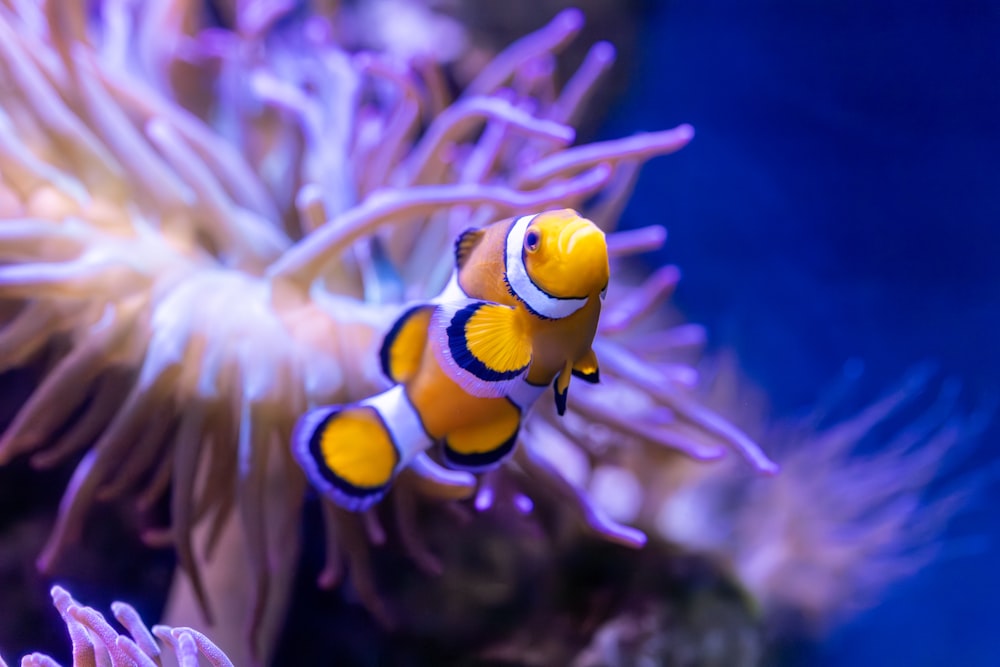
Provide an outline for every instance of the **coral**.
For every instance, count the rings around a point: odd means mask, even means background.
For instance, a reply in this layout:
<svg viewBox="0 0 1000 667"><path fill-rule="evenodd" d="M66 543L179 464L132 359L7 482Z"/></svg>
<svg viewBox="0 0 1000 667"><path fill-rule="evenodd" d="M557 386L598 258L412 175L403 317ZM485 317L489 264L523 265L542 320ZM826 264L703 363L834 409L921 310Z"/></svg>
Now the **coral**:
<svg viewBox="0 0 1000 667"><path fill-rule="evenodd" d="M569 10L496 57L454 101L434 64L347 53L332 40L328 20L295 12L285 3L239 3L232 30L204 24L192 4L102 2L92 18L81 5L8 0L0 5L0 293L15 309L0 333L4 369L38 361L44 351L53 362L0 441L0 463L27 454L42 469L81 455L38 566L50 572L81 533L94 502L128 498L143 512L169 497L170 525L145 530L148 544L173 545L196 598L227 651L245 640L244 614L261 657L273 648L297 554L297 518L307 489L286 445L294 419L311 405L357 400L386 387L375 362L377 342L406 300L433 297L448 278L454 234L497 218L557 205L578 208L610 233L609 246L616 261L664 242L662 227L613 232L642 161L680 149L693 137L690 126L576 147L571 122L611 60L607 45L598 46L558 93L551 59L581 28L581 14ZM567 462L585 462L577 477L625 455L667 448L701 461L718 459L731 447L760 472L776 468L749 438L698 403L692 391L695 370L674 356L689 344L690 329L653 330L646 318L673 290L677 270L667 266L638 284L614 283L595 348L602 360L603 386L575 391L568 420L542 409L527 422L514 466L478 481L421 456L388 499L401 541L425 570L439 569L412 521L417 506L475 496L475 507L483 511L500 497L529 509L532 494L556 494L584 526L612 541L637 547L644 535L606 516L566 475ZM384 542L383 514L351 515L323 503L328 562L319 583L336 584L346 557L354 586L370 610L385 618L368 563L369 543ZM180 578L172 612L187 617L185 583ZM647 346L625 345L646 327Z"/></svg>
<svg viewBox="0 0 1000 667"><path fill-rule="evenodd" d="M86 667L99 664L108 664L114 667L154 667L161 664L161 650L153 637L159 638L175 655L179 667L198 667L200 654L213 667L233 667L232 661L202 633L187 627L154 626L150 631L134 608L126 603L118 602L112 604L112 611L117 621L128 631L128 637L116 631L97 610L80 604L62 587L55 586L50 590L53 602L67 627L72 643L72 667ZM23 657L21 667L58 667L58 663L49 656L37 652ZM0 667L7 666L0 656Z"/></svg>

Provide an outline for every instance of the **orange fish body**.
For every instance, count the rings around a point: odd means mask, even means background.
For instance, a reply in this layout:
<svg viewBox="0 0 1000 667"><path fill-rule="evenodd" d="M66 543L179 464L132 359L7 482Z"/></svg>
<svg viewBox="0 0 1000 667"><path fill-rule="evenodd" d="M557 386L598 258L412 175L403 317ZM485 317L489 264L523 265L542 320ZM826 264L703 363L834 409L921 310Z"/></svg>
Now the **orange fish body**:
<svg viewBox="0 0 1000 667"><path fill-rule="evenodd" d="M456 272L442 297L406 310L387 334L380 353L383 370L397 385L385 392L350 406L326 406L310 411L298 422L292 450L315 486L345 508L359 511L377 502L387 490L393 477L418 454L440 444L445 462L455 469L482 471L496 466L513 450L523 416L554 380L557 409L564 412L570 374L595 382L599 371L591 348L609 275L605 236L594 224L568 209L501 221L481 230L466 231L456 241Z"/></svg>

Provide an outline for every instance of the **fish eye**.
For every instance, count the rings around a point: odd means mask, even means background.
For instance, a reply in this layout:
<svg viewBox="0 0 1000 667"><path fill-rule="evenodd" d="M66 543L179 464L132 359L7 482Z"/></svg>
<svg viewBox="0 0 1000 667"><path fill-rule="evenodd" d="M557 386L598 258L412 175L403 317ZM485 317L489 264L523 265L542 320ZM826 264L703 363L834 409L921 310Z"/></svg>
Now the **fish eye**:
<svg viewBox="0 0 1000 667"><path fill-rule="evenodd" d="M606 299L608 288L607 284L601 291L600 294L600 298L602 301Z"/></svg>
<svg viewBox="0 0 1000 667"><path fill-rule="evenodd" d="M526 234L524 243L525 247L528 252L535 252L539 246L539 235L537 231L531 230Z"/></svg>

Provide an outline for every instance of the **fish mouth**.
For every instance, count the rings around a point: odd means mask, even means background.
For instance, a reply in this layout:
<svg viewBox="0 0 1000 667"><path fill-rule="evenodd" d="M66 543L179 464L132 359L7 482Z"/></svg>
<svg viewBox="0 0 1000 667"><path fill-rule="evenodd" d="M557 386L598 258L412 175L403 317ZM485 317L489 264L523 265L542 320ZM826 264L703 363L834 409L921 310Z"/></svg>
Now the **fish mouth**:
<svg viewBox="0 0 1000 667"><path fill-rule="evenodd" d="M584 218L576 218L564 226L559 235L559 245L561 252L571 256L579 246L580 250L594 246L603 246L606 250L605 234L595 224Z"/></svg>
<svg viewBox="0 0 1000 667"><path fill-rule="evenodd" d="M577 269L574 271L577 282L577 290L587 295L599 292L609 280L609 260L606 240L604 232L588 219L579 218L567 224L560 234L559 244L565 257Z"/></svg>

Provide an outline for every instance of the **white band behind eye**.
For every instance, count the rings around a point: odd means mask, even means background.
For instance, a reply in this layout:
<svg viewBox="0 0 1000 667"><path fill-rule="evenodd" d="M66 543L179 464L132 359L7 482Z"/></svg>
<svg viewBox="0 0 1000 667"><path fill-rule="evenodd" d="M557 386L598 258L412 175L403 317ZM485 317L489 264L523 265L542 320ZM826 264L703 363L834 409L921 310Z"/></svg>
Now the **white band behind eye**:
<svg viewBox="0 0 1000 667"><path fill-rule="evenodd" d="M561 319L574 313L586 304L587 298L559 298L551 296L539 288L531 279L525 266L522 254L526 230L536 215L522 217L516 220L508 235L506 243L506 263L507 281L516 296L524 302L530 310L543 317L551 319Z"/></svg>

